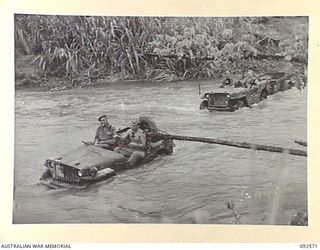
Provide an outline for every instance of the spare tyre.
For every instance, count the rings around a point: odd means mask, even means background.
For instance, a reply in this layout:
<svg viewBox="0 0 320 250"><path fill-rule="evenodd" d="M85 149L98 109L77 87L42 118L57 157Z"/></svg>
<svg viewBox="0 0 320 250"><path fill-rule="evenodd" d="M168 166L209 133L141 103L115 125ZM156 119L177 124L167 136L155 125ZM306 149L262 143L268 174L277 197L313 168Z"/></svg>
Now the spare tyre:
<svg viewBox="0 0 320 250"><path fill-rule="evenodd" d="M146 116L141 116L143 117L139 117L140 123L140 128L145 131L155 133L159 132L158 131L158 129L155 123L150 117Z"/></svg>

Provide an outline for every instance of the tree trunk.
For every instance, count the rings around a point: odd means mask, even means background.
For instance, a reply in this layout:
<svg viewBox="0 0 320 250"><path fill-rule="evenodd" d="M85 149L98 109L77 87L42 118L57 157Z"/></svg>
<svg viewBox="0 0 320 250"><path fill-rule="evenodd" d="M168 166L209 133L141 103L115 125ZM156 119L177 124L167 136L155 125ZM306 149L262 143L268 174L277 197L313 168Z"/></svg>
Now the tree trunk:
<svg viewBox="0 0 320 250"><path fill-rule="evenodd" d="M208 138L202 137L196 137L184 136L176 135L162 134L158 133L157 136L163 137L176 140L181 140L199 142L207 143L212 144L218 144L228 146L250 149L267 151L271 152L284 153L300 156L304 156L305 157L307 156L307 152L302 150L293 149L280 147L264 145L257 144L244 142L238 142L225 140Z"/></svg>
<svg viewBox="0 0 320 250"><path fill-rule="evenodd" d="M303 146L307 146L307 142L295 140L295 144L296 143Z"/></svg>
<svg viewBox="0 0 320 250"><path fill-rule="evenodd" d="M245 59L253 58L259 60L267 59L270 60L285 60L285 56L284 55L264 54L260 54L254 55L256 56L250 54L250 55L242 57ZM180 56L172 54L168 55L162 55L151 53L146 53L148 52L142 54L145 56L150 57L169 58L178 59L179 57ZM306 60L302 58L294 57L293 57L288 61L302 63L306 63ZM194 58L196 59L194 60L207 61L214 60L217 58L213 56L211 57ZM191 58L184 55L180 58L183 59L187 59L191 60L189 59Z"/></svg>

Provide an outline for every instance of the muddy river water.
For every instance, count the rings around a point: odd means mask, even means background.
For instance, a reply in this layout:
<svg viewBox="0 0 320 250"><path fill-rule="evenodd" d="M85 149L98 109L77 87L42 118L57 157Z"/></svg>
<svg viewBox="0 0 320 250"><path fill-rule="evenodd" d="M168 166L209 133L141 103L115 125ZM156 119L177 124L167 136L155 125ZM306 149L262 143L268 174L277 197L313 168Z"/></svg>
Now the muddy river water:
<svg viewBox="0 0 320 250"><path fill-rule="evenodd" d="M110 84L69 90L61 92L49 92L18 90L15 95L15 158L14 169L15 181L14 204L14 223L199 223L222 224L234 223L235 214L239 223L248 224L277 224L288 225L292 216L298 212L307 210L307 158L298 156L229 147L218 145L191 142L175 141L176 146L172 155L158 157L152 162L121 173L111 180L97 184L85 189L51 190L36 184L44 168L43 164L46 159L77 147L83 140L92 141L98 124L97 117L104 113L108 114L110 123L119 126L128 124L133 118L145 115L152 117L161 129L172 134L207 137L302 149L307 149L294 143L294 140L307 140L307 91L294 89L275 94L259 104L233 112L208 112L199 110L200 99L198 91L198 84L193 82L174 83L156 84L150 83ZM202 87L203 91L212 88L212 83L206 81ZM234 214L227 207L226 202L234 202Z"/></svg>

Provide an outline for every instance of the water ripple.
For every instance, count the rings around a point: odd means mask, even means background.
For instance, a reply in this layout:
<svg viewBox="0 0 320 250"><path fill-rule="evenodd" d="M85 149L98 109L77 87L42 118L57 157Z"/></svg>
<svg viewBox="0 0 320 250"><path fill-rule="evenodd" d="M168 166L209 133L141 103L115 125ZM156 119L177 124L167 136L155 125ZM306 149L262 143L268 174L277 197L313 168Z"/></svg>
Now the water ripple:
<svg viewBox="0 0 320 250"><path fill-rule="evenodd" d="M287 184L280 204L282 209L277 218L277 224L286 224L294 212L307 209L307 165L306 158L267 152L255 152L251 150L199 143L177 141L173 155L160 157L152 162L120 174L108 182L98 184L84 190L48 191L35 186L43 168L42 164L45 159L77 147L81 140L92 140L98 123L97 117L106 112L111 123L121 127L133 118L142 115L148 115L154 118L160 128L172 134L199 136L301 149L293 140L307 140L307 91L291 90L271 96L266 100L250 108L245 108L232 113L199 111L198 83L165 83L162 88L155 84L116 84L72 90L57 93L16 91L15 128L15 223L182 223L208 223L215 224L234 223L232 211L227 209L226 202L235 202L235 212L239 214L241 223L248 224L268 224L269 206L275 196L278 178L284 165L289 167L289 173L284 180ZM212 83L207 82L203 84L203 90L212 88Z"/></svg>

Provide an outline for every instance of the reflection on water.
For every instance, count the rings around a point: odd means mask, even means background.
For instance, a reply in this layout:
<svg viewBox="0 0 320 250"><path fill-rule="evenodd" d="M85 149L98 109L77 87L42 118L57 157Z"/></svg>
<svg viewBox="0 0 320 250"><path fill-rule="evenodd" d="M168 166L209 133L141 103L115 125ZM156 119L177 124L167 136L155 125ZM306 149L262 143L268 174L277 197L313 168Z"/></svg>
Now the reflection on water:
<svg viewBox="0 0 320 250"><path fill-rule="evenodd" d="M306 91L291 90L271 96L266 100L250 108L245 108L232 113L198 111L200 102L197 83L168 83L160 87L155 84L130 83L130 85L116 84L57 92L16 91L15 163L15 194L14 223L208 223L215 224L234 223L234 216L231 210L227 209L226 202L232 202L236 205L234 210L243 224L288 224L292 215L307 208L307 159L303 157L206 144L200 143L177 141L175 150L172 155L160 157L145 165L122 173L110 180L82 190L50 190L36 185L43 168L44 160L76 147L84 140L92 140L98 123L96 118L104 113L108 114L110 122L117 126L125 125L134 117L145 115L152 117L161 129L173 134L207 137L303 149L293 140L306 140L307 135L306 104L307 95ZM205 83L202 88L211 89L210 83Z"/></svg>

